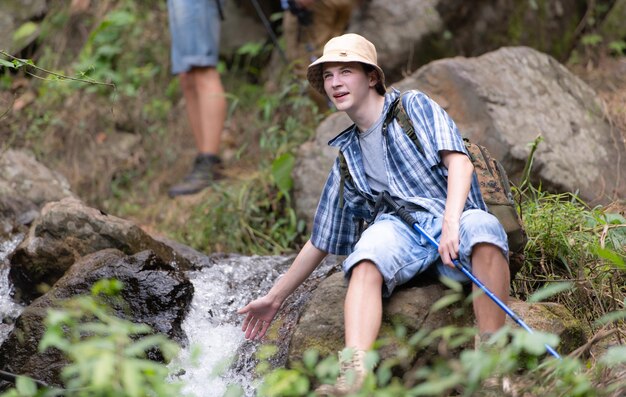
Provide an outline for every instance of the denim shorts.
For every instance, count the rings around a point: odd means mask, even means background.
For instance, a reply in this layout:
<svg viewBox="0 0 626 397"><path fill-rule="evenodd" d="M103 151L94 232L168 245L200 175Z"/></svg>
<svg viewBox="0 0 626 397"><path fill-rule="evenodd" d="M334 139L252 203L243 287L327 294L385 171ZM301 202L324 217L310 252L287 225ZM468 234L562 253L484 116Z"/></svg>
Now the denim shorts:
<svg viewBox="0 0 626 397"><path fill-rule="evenodd" d="M221 23L217 0L167 0L171 40L171 67L173 75L188 71L195 67L206 67L217 66L219 54L220 27Z"/></svg>
<svg viewBox="0 0 626 397"><path fill-rule="evenodd" d="M443 264L439 256L438 250L425 238L393 214L381 214L364 232L355 246L355 250L347 257L343 264L343 270L347 280L353 267L363 260L368 260L374 263L384 278L383 297L389 297L396 286L403 284L433 266L438 274L463 283L470 282L468 278L458 270ZM467 210L461 216L460 227L459 260L471 270L471 255L473 247L479 243L488 243L499 247L508 261L508 243L505 231L495 216L481 210ZM420 211L412 214L418 225L438 242L441 236L442 218L425 211Z"/></svg>

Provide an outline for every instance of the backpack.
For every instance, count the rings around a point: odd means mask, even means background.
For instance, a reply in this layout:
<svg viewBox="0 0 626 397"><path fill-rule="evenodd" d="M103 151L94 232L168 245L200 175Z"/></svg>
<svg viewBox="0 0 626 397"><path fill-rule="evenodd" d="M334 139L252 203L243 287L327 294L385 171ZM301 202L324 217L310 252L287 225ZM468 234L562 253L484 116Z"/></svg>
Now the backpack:
<svg viewBox="0 0 626 397"><path fill-rule="evenodd" d="M512 280L524 263L524 249L528 240L521 220L517 212L507 175L502 165L494 158L490 154L484 146L472 142L466 138L462 138L476 173L481 193L490 213L494 215L502 225L507 235L509 246L509 266ZM400 95L391 105L386 118L383 122L383 131L395 118L405 134L413 141L419 152L424 154L424 149L418 139L412 122L402 103ZM343 206L343 192L345 181L352 179L343 153L340 151L338 156L341 177L340 182L340 206Z"/></svg>

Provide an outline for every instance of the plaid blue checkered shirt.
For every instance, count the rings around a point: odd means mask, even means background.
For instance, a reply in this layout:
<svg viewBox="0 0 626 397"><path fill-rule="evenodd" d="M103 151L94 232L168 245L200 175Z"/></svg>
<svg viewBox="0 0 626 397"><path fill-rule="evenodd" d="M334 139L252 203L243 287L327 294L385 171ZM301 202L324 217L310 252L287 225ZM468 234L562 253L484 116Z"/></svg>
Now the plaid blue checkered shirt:
<svg viewBox="0 0 626 397"><path fill-rule="evenodd" d="M441 160L440 151L455 151L467 154L463 141L454 122L442 108L422 92L411 91L402 96L403 105L412 122L425 154L421 154L414 142L405 134L396 120L390 123L383 137L384 162L389 183L389 192L393 197L413 204L438 216L443 216L447 194L447 170ZM340 166L337 158L324 186L314 219L311 241L314 246L323 251L338 255L347 255L351 253L363 229L363 224L375 220L374 206L376 195L367 183L359 141L357 128L353 125L331 140L328 145L338 148L343 154L352 178L346 179L343 190L344 202L340 207ZM465 208L488 210L481 195L476 175L474 174ZM401 94L395 89L385 95L384 114L388 111L392 102Z"/></svg>

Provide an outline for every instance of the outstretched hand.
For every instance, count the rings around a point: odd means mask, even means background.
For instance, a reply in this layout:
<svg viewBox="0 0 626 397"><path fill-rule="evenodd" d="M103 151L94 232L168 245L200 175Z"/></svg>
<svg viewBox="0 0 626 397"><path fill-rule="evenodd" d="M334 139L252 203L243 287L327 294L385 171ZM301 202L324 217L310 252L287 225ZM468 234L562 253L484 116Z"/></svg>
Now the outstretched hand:
<svg viewBox="0 0 626 397"><path fill-rule="evenodd" d="M248 305L238 310L238 314L247 314L243 322L242 329L245 333L245 338L250 340L263 338L271 322L274 318L280 307L280 305L276 305L273 300L266 295L249 303Z"/></svg>

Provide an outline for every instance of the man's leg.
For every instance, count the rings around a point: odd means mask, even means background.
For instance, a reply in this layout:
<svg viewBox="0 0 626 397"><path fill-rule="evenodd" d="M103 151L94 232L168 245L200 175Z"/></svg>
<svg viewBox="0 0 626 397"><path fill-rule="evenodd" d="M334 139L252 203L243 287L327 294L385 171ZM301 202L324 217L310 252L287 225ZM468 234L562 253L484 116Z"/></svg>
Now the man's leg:
<svg viewBox="0 0 626 397"><path fill-rule="evenodd" d="M363 260L352 268L349 284L344 306L345 335L346 347L353 351L348 352L349 357L343 357L340 352L340 374L335 385L323 385L316 389L316 395L321 396L345 396L356 392L361 388L368 371L365 364L365 352L370 349L378 336L382 318L382 291L383 277L372 261Z"/></svg>
<svg viewBox="0 0 626 397"><path fill-rule="evenodd" d="M219 74L215 68L211 67L195 68L186 73L181 74L181 83L186 103L188 117L195 140L199 154L207 154L218 155L221 139L221 135L225 122L227 106L223 88Z"/></svg>
<svg viewBox="0 0 626 397"><path fill-rule="evenodd" d="M193 69L180 75L181 85L186 102L186 106L189 122L193 133L198 153L192 170L181 183L175 185L168 191L171 197L188 194L194 194L209 186L217 176L217 168L220 162L219 153L222 132L225 120L227 107L224 92L219 74L214 67L204 67Z"/></svg>
<svg viewBox="0 0 626 397"><path fill-rule="evenodd" d="M474 246L472 253L472 269L474 275L506 305L509 296L510 274L508 263L502 253L501 249L492 244L482 243ZM489 335L495 332L504 325L506 318L505 312L490 298L485 294L480 294L473 302L475 314L478 323L479 333L477 341L478 345L485 342ZM487 395L510 395L511 391L510 379L505 376L501 378L493 374L483 381L483 392ZM473 290L479 289L475 284Z"/></svg>
<svg viewBox="0 0 626 397"><path fill-rule="evenodd" d="M510 276L508 264L500 248L494 245L485 243L481 243L474 246L471 257L473 274L491 291L503 302L507 302L509 295ZM503 326L505 322L506 316L505 312L485 294L480 294L473 302L474 310L478 325L479 331L481 335L493 333ZM475 284L472 289L475 291L479 289Z"/></svg>
<svg viewBox="0 0 626 397"><path fill-rule="evenodd" d="M362 261L353 268L345 301L344 308L345 334L345 341L347 347L365 351L370 349L378 336L379 331L382 319L382 289L383 277L375 265L370 261Z"/></svg>

